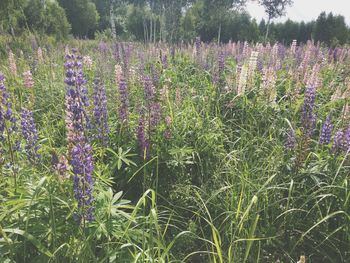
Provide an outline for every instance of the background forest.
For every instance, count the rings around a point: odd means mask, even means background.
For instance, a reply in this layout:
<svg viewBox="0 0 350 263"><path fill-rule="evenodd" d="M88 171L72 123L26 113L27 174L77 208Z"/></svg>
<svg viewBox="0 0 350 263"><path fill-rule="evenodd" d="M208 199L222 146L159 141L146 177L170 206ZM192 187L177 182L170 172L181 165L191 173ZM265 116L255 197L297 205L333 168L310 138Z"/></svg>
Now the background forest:
<svg viewBox="0 0 350 263"><path fill-rule="evenodd" d="M310 39L323 42L329 45L346 44L350 38L350 31L343 16L323 12L314 20L306 22L297 22L289 20L282 23L274 23L273 19L283 15L285 8L293 2L289 0L260 0L259 3L265 8L268 19L259 21L252 19L247 10L244 9L245 0L154 0L2 0L0 4L0 32L16 36L25 32L30 32L41 35L47 34L59 40L66 39L71 35L81 38L111 38L115 37L120 40L151 42L168 42L175 43L192 41L198 35L204 42L217 41L226 43L230 40L256 42L266 40L290 43L295 39L299 42L305 42Z"/></svg>

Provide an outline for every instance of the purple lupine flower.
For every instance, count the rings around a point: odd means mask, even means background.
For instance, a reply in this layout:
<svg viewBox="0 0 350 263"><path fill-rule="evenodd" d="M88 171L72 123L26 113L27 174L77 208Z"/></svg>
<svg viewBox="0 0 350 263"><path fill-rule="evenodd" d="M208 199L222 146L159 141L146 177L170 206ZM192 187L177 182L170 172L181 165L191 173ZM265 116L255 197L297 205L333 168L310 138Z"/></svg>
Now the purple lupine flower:
<svg viewBox="0 0 350 263"><path fill-rule="evenodd" d="M149 159L150 155L150 145L149 141L146 137L146 131L145 118L143 112L140 112L139 122L137 130L137 137L140 149L140 157L143 159Z"/></svg>
<svg viewBox="0 0 350 263"><path fill-rule="evenodd" d="M77 126L81 126L81 128L76 127L75 126L76 130L83 131L85 127L90 128L91 126L90 120L87 113L87 107L89 106L88 91L86 85L87 82L84 77L83 70L82 56L78 55L76 49L72 49L72 54L66 54L66 61L64 65L66 71L65 75L66 75L65 81L66 85L66 103L68 103L65 107L73 107L67 110L68 113L76 116L67 116L71 118L72 124Z"/></svg>
<svg viewBox="0 0 350 263"><path fill-rule="evenodd" d="M160 78L160 74L157 69L158 68L156 68L152 65L151 64L151 69L152 77L153 85L157 87L159 83Z"/></svg>
<svg viewBox="0 0 350 263"><path fill-rule="evenodd" d="M108 50L108 46L106 42L101 41L98 46L99 51L102 53L106 54Z"/></svg>
<svg viewBox="0 0 350 263"><path fill-rule="evenodd" d="M93 112L94 122L94 126L96 130L97 134L97 139L101 140L103 145L107 145L108 139L109 128L108 121L107 100L106 91L104 86L99 80L95 80L94 83L93 103L94 107Z"/></svg>
<svg viewBox="0 0 350 263"><path fill-rule="evenodd" d="M92 204L93 200L92 194L93 190L93 181L92 176L93 168L92 151L91 146L87 143L87 139L85 133L85 129L88 125L89 121L86 112L86 107L89 105L87 95L86 82L83 76L81 58L83 57L76 55L77 51L72 49L73 54L67 54L65 66L66 70L66 76L65 83L67 84L66 103L66 117L65 119L68 132L68 143L69 155L74 175L73 182L74 195L78 202L79 213L76 215L80 222L90 221L93 220L93 208Z"/></svg>
<svg viewBox="0 0 350 263"><path fill-rule="evenodd" d="M129 117L128 109L129 105L128 88L126 80L122 77L121 78L119 85L119 101L120 99L119 113L120 121L127 124L128 122L128 115Z"/></svg>
<svg viewBox="0 0 350 263"><path fill-rule="evenodd" d="M164 134L163 135L166 140L170 140L172 136L171 130L168 128L164 131Z"/></svg>
<svg viewBox="0 0 350 263"><path fill-rule="evenodd" d="M39 146L38 143L38 134L34 120L33 115L31 111L24 108L21 111L21 128L22 134L26 142L25 149L27 156L30 161L36 161L41 157L38 153Z"/></svg>
<svg viewBox="0 0 350 263"><path fill-rule="evenodd" d="M17 131L17 120L13 113L12 107L12 103L10 97L10 95L7 90L5 85L4 84L5 79L4 75L0 72L0 141L3 140L3 134L5 130L6 125L6 121L10 121L10 127L6 130L10 133Z"/></svg>
<svg viewBox="0 0 350 263"><path fill-rule="evenodd" d="M128 77L129 67L129 61L132 51L132 47L129 45L128 44L126 48L125 46L121 44L121 48L123 52L122 51L123 57L123 61L124 71L126 75L126 77Z"/></svg>
<svg viewBox="0 0 350 263"><path fill-rule="evenodd" d="M4 140L3 134L5 130L5 120L3 112L0 106L0 142Z"/></svg>
<svg viewBox="0 0 350 263"><path fill-rule="evenodd" d="M333 123L332 125L330 116L328 116L322 127L320 136L319 140L319 144L322 145L328 144L330 143L333 127Z"/></svg>
<svg viewBox="0 0 350 263"><path fill-rule="evenodd" d="M52 152L52 164L54 169L57 173L59 177L60 180L66 179L69 177L68 173L69 169L69 165L68 160L64 155L60 155L59 158L55 152Z"/></svg>
<svg viewBox="0 0 350 263"><path fill-rule="evenodd" d="M4 140L3 139L3 134L5 130L5 113L4 109L3 109L7 102L8 94L6 88L4 84L5 77L0 72L0 141Z"/></svg>
<svg viewBox="0 0 350 263"><path fill-rule="evenodd" d="M315 100L316 96L316 88L313 86L308 86L305 91L303 108L302 109L302 116L301 121L304 135L308 137L311 137L315 128L316 121L316 117L313 111L314 109Z"/></svg>
<svg viewBox="0 0 350 263"><path fill-rule="evenodd" d="M345 152L349 151L350 147L350 124L349 124L344 134L343 143L343 149Z"/></svg>
<svg viewBox="0 0 350 263"><path fill-rule="evenodd" d="M291 127L289 130L288 128L286 141L285 143L285 147L289 150L291 150L295 148L296 142L296 138L294 130Z"/></svg>
<svg viewBox="0 0 350 263"><path fill-rule="evenodd" d="M344 134L343 130L339 129L335 134L333 139L332 152L334 153L338 153L342 151L344 143Z"/></svg>
<svg viewBox="0 0 350 263"><path fill-rule="evenodd" d="M78 206L79 212L77 216L80 222L83 221L93 221L94 219L93 213L94 209L93 204L93 184L94 184L92 176L94 167L93 163L92 150L91 146L87 142L81 141L75 145L71 152L71 163L73 170L74 175L73 178L73 184L74 196L78 202Z"/></svg>
<svg viewBox="0 0 350 263"><path fill-rule="evenodd" d="M167 69L168 67L168 59L166 54L162 57L162 61L163 69Z"/></svg>
<svg viewBox="0 0 350 263"><path fill-rule="evenodd" d="M149 127L151 131L152 130L155 129L158 124L160 123L161 119L161 107L160 103L155 102L150 105L150 123L151 127Z"/></svg>
<svg viewBox="0 0 350 263"><path fill-rule="evenodd" d="M144 97L147 104L147 105L151 104L155 97L155 88L150 77L149 76L145 76L144 79Z"/></svg>

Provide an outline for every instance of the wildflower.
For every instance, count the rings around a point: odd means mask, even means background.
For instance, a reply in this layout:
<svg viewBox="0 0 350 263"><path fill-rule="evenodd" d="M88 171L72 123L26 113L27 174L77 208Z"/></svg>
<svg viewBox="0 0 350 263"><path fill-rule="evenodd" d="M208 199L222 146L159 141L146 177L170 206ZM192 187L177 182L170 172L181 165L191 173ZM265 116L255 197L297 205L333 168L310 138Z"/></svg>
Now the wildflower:
<svg viewBox="0 0 350 263"><path fill-rule="evenodd" d="M248 71L248 67L247 65L243 65L243 67L241 69L239 76L239 80L237 90L237 95L243 95L245 92L245 90L247 82Z"/></svg>
<svg viewBox="0 0 350 263"><path fill-rule="evenodd" d="M172 120L170 116L166 116L165 121L165 122L168 127L171 126L172 122Z"/></svg>
<svg viewBox="0 0 350 263"><path fill-rule="evenodd" d="M160 78L160 74L157 69L158 68L155 68L152 64L151 68L152 78L153 84L154 86L158 86Z"/></svg>
<svg viewBox="0 0 350 263"><path fill-rule="evenodd" d="M170 140L172 136L171 130L168 128L164 131L164 134L163 135L166 140Z"/></svg>
<svg viewBox="0 0 350 263"><path fill-rule="evenodd" d="M71 107L67 112L69 116L65 116L69 118L72 117L72 121L74 125L78 126L82 126L79 130L81 131L85 126L89 128L91 124L88 116L86 110L89 105L88 92L86 85L86 81L84 77L83 70L82 57L77 54L77 49L72 49L72 54L67 54L65 63L66 75L65 81L66 85L66 97L72 97L70 98L66 98L66 107Z"/></svg>
<svg viewBox="0 0 350 263"><path fill-rule="evenodd" d="M258 59L259 52L253 51L251 54L249 61L248 70L248 75L250 79L254 74L257 67Z"/></svg>
<svg viewBox="0 0 350 263"><path fill-rule="evenodd" d="M305 91L303 108L302 109L302 116L301 121L303 129L304 134L309 138L312 134L314 130L316 121L316 117L313 111L315 102L316 94L316 90L314 86L308 86Z"/></svg>
<svg viewBox="0 0 350 263"><path fill-rule="evenodd" d="M150 153L150 145L149 141L146 137L146 131L145 118L143 112L141 111L140 113L139 122L137 130L137 137L140 149L140 157L143 159L149 159Z"/></svg>
<svg viewBox="0 0 350 263"><path fill-rule="evenodd" d="M104 86L99 80L95 80L94 83L93 103L94 107L93 111L95 128L97 129L97 138L101 140L104 146L105 145L107 144L109 129L108 121L107 100L106 91Z"/></svg>
<svg viewBox="0 0 350 263"><path fill-rule="evenodd" d="M277 95L276 86L276 79L277 79L275 70L274 69L271 65L270 67L264 68L263 71L263 76L262 89L264 93L265 93L269 103L275 104Z"/></svg>
<svg viewBox="0 0 350 263"><path fill-rule="evenodd" d="M63 155L61 155L58 157L56 152L52 150L51 152L52 156L52 165L54 169L57 173L59 177L59 179L67 179L69 175L68 174L69 168L69 164L67 158Z"/></svg>
<svg viewBox="0 0 350 263"><path fill-rule="evenodd" d="M93 165L92 150L91 146L87 142L82 141L77 144L73 147L71 154L71 163L74 175L73 178L73 184L74 196L78 202L79 215L77 215L80 221L93 221L94 219L93 213L94 209L93 204L93 184L94 184L92 176L94 167Z"/></svg>
<svg viewBox="0 0 350 263"><path fill-rule="evenodd" d="M114 52L115 50L114 55L114 57L117 63L120 63L121 61L120 57L120 53L119 44L117 43L115 44L115 48Z"/></svg>
<svg viewBox="0 0 350 263"><path fill-rule="evenodd" d="M286 148L290 150L294 149L296 144L296 139L294 130L291 127L287 132L287 137L285 145Z"/></svg>
<svg viewBox="0 0 350 263"><path fill-rule="evenodd" d="M332 150L333 153L338 153L343 149L344 141L344 132L340 129L335 133L333 141Z"/></svg>
<svg viewBox="0 0 350 263"><path fill-rule="evenodd" d="M44 59L43 58L43 52L40 46L37 51L37 56L38 62L39 64L43 63Z"/></svg>
<svg viewBox="0 0 350 263"><path fill-rule="evenodd" d="M219 56L218 57L218 61L219 75L220 75L224 72L225 62L225 58L223 52L220 52Z"/></svg>
<svg viewBox="0 0 350 263"><path fill-rule="evenodd" d="M321 134L319 139L319 143L320 145L329 144L331 139L332 129L333 131L333 125L329 116L326 119L325 123L323 125L321 130Z"/></svg>
<svg viewBox="0 0 350 263"><path fill-rule="evenodd" d="M123 78L121 78L119 85L119 97L120 103L119 112L119 116L122 123L127 123L128 121L128 111L129 103L127 81Z"/></svg>
<svg viewBox="0 0 350 263"><path fill-rule="evenodd" d="M83 59L83 64L87 69L91 70L93 65L93 62L90 56L84 56Z"/></svg>
<svg viewBox="0 0 350 263"><path fill-rule="evenodd" d="M106 53L108 49L108 47L107 43L106 43L102 41L101 41L98 46L100 52L102 53Z"/></svg>
<svg viewBox="0 0 350 263"><path fill-rule="evenodd" d="M153 103L150 107L150 126L151 124L150 130L156 129L154 128L160 123L161 117L161 107L160 103Z"/></svg>
<svg viewBox="0 0 350 263"><path fill-rule="evenodd" d="M29 89L33 88L34 84L33 78L31 73L28 69L28 71L26 71L23 73L24 85L25 87Z"/></svg>
<svg viewBox="0 0 350 263"><path fill-rule="evenodd" d="M129 45L126 46L128 47L124 47L124 45L121 45L121 46L123 53L123 62L124 70L123 68L125 75L126 73L126 77L128 77L129 67L129 62L131 55L132 51L132 47Z"/></svg>
<svg viewBox="0 0 350 263"><path fill-rule="evenodd" d="M346 152L350 150L350 124L349 124L344 134L343 141L343 150Z"/></svg>
<svg viewBox="0 0 350 263"><path fill-rule="evenodd" d="M0 141L4 139L3 136L5 129L6 125L6 121L10 121L10 127L8 127L7 132L10 133L15 132L17 129L17 125L16 127L17 120L13 113L12 107L12 103L10 99L10 96L4 84L5 79L4 75L0 72Z"/></svg>
<svg viewBox="0 0 350 263"><path fill-rule="evenodd" d="M120 83L120 81L122 77L122 67L118 64L116 65L115 66L115 81L118 86Z"/></svg>
<svg viewBox="0 0 350 263"><path fill-rule="evenodd" d="M166 116L165 121L166 127L167 125L166 131L165 129L163 136L164 134L164 138L168 140L171 139L172 136L171 129L172 120L170 116Z"/></svg>
<svg viewBox="0 0 350 263"><path fill-rule="evenodd" d="M167 69L168 67L168 59L166 54L162 57L162 61L163 69Z"/></svg>
<svg viewBox="0 0 350 263"><path fill-rule="evenodd" d="M200 57L200 53L201 49L200 51L201 46L201 42L200 37L196 37L195 40L195 52L198 59Z"/></svg>
<svg viewBox="0 0 350 263"><path fill-rule="evenodd" d="M16 76L17 74L17 68L16 64L15 57L12 51L11 52L10 50L8 59L9 63L9 67L13 75Z"/></svg>
<svg viewBox="0 0 350 263"><path fill-rule="evenodd" d="M151 104L155 97L155 88L152 82L152 81L149 76L145 76L144 79L144 97L147 104Z"/></svg>
<svg viewBox="0 0 350 263"><path fill-rule="evenodd" d="M291 46L290 50L292 54L295 54L296 52L297 44L297 40L293 40Z"/></svg>
<svg viewBox="0 0 350 263"><path fill-rule="evenodd" d="M38 153L39 146L38 145L38 134L34 120L32 112L24 108L21 111L21 128L22 134L26 142L25 150L27 154L28 159L31 161L36 161L41 157Z"/></svg>
<svg viewBox="0 0 350 263"><path fill-rule="evenodd" d="M305 74L304 80L304 84L305 82L307 86L313 86L317 88L320 84L319 74L320 70L320 64L316 63L311 71L312 72L308 75L309 74Z"/></svg>

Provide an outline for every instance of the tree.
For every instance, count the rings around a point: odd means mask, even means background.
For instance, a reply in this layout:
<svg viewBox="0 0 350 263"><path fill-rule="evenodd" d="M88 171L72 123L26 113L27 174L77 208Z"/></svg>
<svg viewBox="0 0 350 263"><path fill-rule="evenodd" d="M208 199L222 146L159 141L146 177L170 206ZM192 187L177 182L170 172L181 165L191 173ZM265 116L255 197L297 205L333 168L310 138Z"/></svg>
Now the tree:
<svg viewBox="0 0 350 263"><path fill-rule="evenodd" d="M6 32L10 33L14 38L16 30L19 31L23 29L22 24L24 27L25 23L25 16L23 11L23 7L25 2L25 0L1 0L0 3L0 32Z"/></svg>
<svg viewBox="0 0 350 263"><path fill-rule="evenodd" d="M265 38L265 42L268 36L270 23L273 19L283 16L285 14L285 10L287 6L291 5L293 2L293 0L259 0L259 4L263 6L268 17L266 32Z"/></svg>
<svg viewBox="0 0 350 263"><path fill-rule="evenodd" d="M223 29L223 26L228 24L232 14L230 11L238 9L244 5L246 1L244 0L199 0L196 4L198 11L198 32L202 37L203 41L210 41L216 38L219 44L221 40L221 33Z"/></svg>
<svg viewBox="0 0 350 263"><path fill-rule="evenodd" d="M56 39L61 40L67 37L71 28L71 26L68 21L65 12L63 8L59 6L56 2L48 2L47 5L45 13L45 18L46 16L45 23L46 27L45 29L45 33L56 37Z"/></svg>
<svg viewBox="0 0 350 263"><path fill-rule="evenodd" d="M56 39L62 39L66 38L68 34L70 29L70 25L67 20L64 9L55 2L47 2L45 3L41 0L28 0L24 8L25 20L26 24L22 26L39 34L47 34L56 37Z"/></svg>
<svg viewBox="0 0 350 263"><path fill-rule="evenodd" d="M94 3L89 0L59 0L60 5L65 9L68 20L72 26L72 32L75 36L82 37L93 37L95 29L96 29L98 20L99 20L99 16Z"/></svg>

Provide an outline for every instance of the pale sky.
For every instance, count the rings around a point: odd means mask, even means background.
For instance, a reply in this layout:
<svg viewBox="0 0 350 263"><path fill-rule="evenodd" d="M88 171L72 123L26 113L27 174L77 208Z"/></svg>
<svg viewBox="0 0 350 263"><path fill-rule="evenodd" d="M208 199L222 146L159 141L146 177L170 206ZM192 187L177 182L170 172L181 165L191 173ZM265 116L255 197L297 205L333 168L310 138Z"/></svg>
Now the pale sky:
<svg viewBox="0 0 350 263"><path fill-rule="evenodd" d="M336 15L339 14L344 16L346 21L349 26L350 24L350 0L294 0L293 5L287 8L286 16L276 20L274 20L278 22L287 20L289 18L295 21L303 21L307 22L313 20L315 20L322 11L331 12ZM254 3L253 4L254 0L249 0L246 8L252 17L257 19L258 22L263 18L267 19L263 8Z"/></svg>

